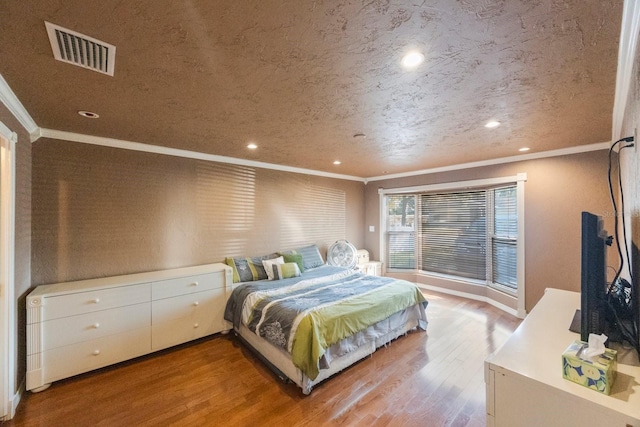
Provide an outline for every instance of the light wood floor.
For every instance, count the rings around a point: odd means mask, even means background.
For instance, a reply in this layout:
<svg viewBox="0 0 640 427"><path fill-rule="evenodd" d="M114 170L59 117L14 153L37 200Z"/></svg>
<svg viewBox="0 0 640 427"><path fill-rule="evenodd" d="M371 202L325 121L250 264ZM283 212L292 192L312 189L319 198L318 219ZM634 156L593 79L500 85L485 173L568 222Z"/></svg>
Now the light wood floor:
<svg viewBox="0 0 640 427"><path fill-rule="evenodd" d="M483 360L501 345L519 324L519 320L484 303L425 291L429 304L427 311L429 323L427 332L413 332L380 349L371 356L316 387L309 396L304 396L295 385L282 383L244 347L230 335L220 335L55 383L49 389L39 393L25 393L13 420L6 422L2 426L149 426L153 425L292 426L340 425L351 426L485 426L485 393L483 373Z"/></svg>

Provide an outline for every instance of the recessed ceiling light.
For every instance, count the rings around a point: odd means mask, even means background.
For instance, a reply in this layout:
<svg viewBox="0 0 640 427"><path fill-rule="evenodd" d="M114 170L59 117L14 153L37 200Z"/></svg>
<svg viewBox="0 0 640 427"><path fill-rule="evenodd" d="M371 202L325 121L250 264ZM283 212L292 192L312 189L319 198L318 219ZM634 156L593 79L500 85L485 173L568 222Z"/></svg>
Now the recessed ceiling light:
<svg viewBox="0 0 640 427"><path fill-rule="evenodd" d="M337 160L336 160L332 163L335 165L340 165L341 163L341 161Z"/></svg>
<svg viewBox="0 0 640 427"><path fill-rule="evenodd" d="M517 151L524 152L528 151L531 149L528 147L523 147L521 148Z"/></svg>
<svg viewBox="0 0 640 427"><path fill-rule="evenodd" d="M484 125L486 126L484 127L491 128L495 128L499 126L500 126L501 123L497 121L490 121Z"/></svg>
<svg viewBox="0 0 640 427"><path fill-rule="evenodd" d="M421 64L425 59L425 55L417 51L413 51L408 53L402 58L401 63L405 68L414 68Z"/></svg>
<svg viewBox="0 0 640 427"><path fill-rule="evenodd" d="M248 148L252 150L257 149L258 145L254 143L250 143L247 145L247 149Z"/></svg>
<svg viewBox="0 0 640 427"><path fill-rule="evenodd" d="M92 118L94 119L99 118L99 115L93 112L81 110L77 112L80 115L87 118Z"/></svg>

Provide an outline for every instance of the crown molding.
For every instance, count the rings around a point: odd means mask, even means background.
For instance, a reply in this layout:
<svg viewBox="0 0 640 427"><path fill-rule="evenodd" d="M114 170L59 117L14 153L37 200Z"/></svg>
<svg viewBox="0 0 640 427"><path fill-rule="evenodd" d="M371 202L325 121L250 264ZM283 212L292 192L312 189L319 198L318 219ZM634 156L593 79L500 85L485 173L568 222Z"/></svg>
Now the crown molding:
<svg viewBox="0 0 640 427"><path fill-rule="evenodd" d="M476 179L472 180L451 182L446 182L434 184L428 184L406 187L384 188L378 188L378 195L425 192L433 192L446 191L458 189L471 189L481 187L487 187L528 181L527 180L527 173L516 173L518 175L493 178Z"/></svg>
<svg viewBox="0 0 640 427"><path fill-rule="evenodd" d="M4 78L0 73L0 102L2 102L31 136L31 141L34 141L34 135L36 135L38 131L38 126L23 105L9 86Z"/></svg>
<svg viewBox="0 0 640 427"><path fill-rule="evenodd" d="M630 85L633 78L633 69L638 38L640 30L640 1L636 0L625 0L624 2L619 47L614 104L612 126L612 141L616 141L623 137L622 130Z"/></svg>
<svg viewBox="0 0 640 427"><path fill-rule="evenodd" d="M116 148L209 161L288 172L367 183L375 181L458 170L543 158L560 156L609 149L610 143L606 142L535 153L514 156L488 160L394 174L366 178L274 164L192 151L111 138L94 136L43 128L37 128L38 137Z"/></svg>
<svg viewBox="0 0 640 427"><path fill-rule="evenodd" d="M39 133L40 137L116 148L159 154L223 163L288 172L331 178L362 182L366 182L364 178L353 176L319 171L243 159L204 153L180 149L165 147L130 141L75 133L44 128L40 128Z"/></svg>
<svg viewBox="0 0 640 427"><path fill-rule="evenodd" d="M376 181L422 175L466 169L530 160L589 152L592 151L607 150L611 147L609 142L598 143L561 149L500 158L483 161L473 162L455 165L440 167L409 172L372 177L366 179L366 183Z"/></svg>

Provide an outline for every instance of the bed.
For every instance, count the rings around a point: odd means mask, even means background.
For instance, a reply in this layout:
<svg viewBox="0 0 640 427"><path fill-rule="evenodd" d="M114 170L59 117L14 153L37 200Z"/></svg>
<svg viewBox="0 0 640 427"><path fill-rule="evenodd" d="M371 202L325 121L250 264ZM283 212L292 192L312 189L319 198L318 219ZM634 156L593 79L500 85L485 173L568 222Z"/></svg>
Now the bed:
<svg viewBox="0 0 640 427"><path fill-rule="evenodd" d="M287 275L283 264L273 269L276 277L237 282L225 308L225 319L232 323L235 334L261 358L280 378L297 384L304 394L309 394L315 385L374 352L380 347L412 330L426 330L427 320L425 310L428 303L416 285L407 281L384 277L366 275L353 269L326 265L320 262L310 263L308 256L304 263L298 258L299 268L292 268L293 273ZM259 278L256 272L259 261L252 266L253 278ZM268 272L273 266L265 263Z"/></svg>

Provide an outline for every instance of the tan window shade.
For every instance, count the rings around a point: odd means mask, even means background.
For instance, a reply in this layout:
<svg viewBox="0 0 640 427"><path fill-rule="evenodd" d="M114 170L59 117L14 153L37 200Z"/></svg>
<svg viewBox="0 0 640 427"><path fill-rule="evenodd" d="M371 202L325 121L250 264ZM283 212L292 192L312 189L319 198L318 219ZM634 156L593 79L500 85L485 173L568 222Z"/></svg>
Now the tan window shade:
<svg viewBox="0 0 640 427"><path fill-rule="evenodd" d="M486 191L480 191L451 193L422 195L422 264L421 269L427 271L448 274L481 280L486 280Z"/></svg>

